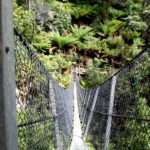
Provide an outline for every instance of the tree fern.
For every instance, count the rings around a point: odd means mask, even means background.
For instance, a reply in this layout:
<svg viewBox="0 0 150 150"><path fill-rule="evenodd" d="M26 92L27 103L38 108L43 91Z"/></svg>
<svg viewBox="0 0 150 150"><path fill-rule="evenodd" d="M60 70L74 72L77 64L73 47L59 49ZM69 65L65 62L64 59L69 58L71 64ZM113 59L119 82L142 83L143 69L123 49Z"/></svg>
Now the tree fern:
<svg viewBox="0 0 150 150"><path fill-rule="evenodd" d="M79 26L75 25L71 27L71 31L73 36L77 38L78 40L82 42L83 41L87 38L94 35L93 29L91 27L87 26Z"/></svg>
<svg viewBox="0 0 150 150"><path fill-rule="evenodd" d="M64 36L59 34L61 33L58 32L55 32L51 33L51 39L50 37L51 43L52 46L56 46L60 49L64 49L66 45L67 46L70 44L74 44L77 40L77 39L73 37L73 36L69 34L70 35L66 35Z"/></svg>
<svg viewBox="0 0 150 150"><path fill-rule="evenodd" d="M124 24L122 21L115 19L112 20L103 22L105 23L103 25L101 22L100 27L102 32L106 34L111 34L117 31L117 29L118 31L120 27L121 28Z"/></svg>

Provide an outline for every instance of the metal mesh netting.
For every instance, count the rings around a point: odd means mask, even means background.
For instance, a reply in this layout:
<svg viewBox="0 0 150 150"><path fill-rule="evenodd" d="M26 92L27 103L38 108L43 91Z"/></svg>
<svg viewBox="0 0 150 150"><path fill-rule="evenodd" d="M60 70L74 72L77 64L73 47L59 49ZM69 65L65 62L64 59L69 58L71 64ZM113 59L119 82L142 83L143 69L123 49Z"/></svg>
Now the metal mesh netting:
<svg viewBox="0 0 150 150"><path fill-rule="evenodd" d="M79 80L77 80L77 94L78 92L77 96L78 104L79 114L81 122L82 127L82 131L84 134L86 127L87 123L90 112L91 111L89 111L93 101L96 90L96 88L86 89L82 88L80 85Z"/></svg>
<svg viewBox="0 0 150 150"><path fill-rule="evenodd" d="M132 61L132 63L120 71L111 78L105 82L97 88L97 94L91 97L92 104L90 105L90 109L82 104L87 103L88 99L84 102L79 99L79 107L82 106L80 110L80 114L82 121L83 112L87 114L88 118L88 121L85 121L83 127L86 126L86 129L84 129L84 134L87 141L93 144L94 148L97 150L105 149L104 150L150 150L150 59L149 54L150 56L148 49L140 54L137 58ZM84 89L84 91L89 91L89 89Z"/></svg>
<svg viewBox="0 0 150 150"><path fill-rule="evenodd" d="M71 84L69 88L65 89L59 86L59 85L51 76L45 68L41 61L38 60L38 56L35 52L31 50L28 44L23 35L19 33L15 29L16 37L15 35L16 43L16 47L15 51L16 55L16 85L17 105L16 103L17 111L18 135L19 150L55 150L53 149L61 150L65 150L69 147L71 139L72 133L73 108L73 97L72 88Z"/></svg>
<svg viewBox="0 0 150 150"><path fill-rule="evenodd" d="M110 138L110 142L109 147L111 147L114 149L121 149L142 150L149 150L150 148L150 53L145 51L142 55L126 68L121 71L118 75L116 86L114 104L112 120L112 124Z"/></svg>
<svg viewBox="0 0 150 150"><path fill-rule="evenodd" d="M63 89L65 88L59 86L56 82L56 81L53 80L54 93L56 101L56 111L57 115L56 116L58 121L59 127L59 136L60 134L59 140L60 146L60 150L67 150L69 145L71 144L72 137L73 121L73 84L71 83L69 87L67 89Z"/></svg>
<svg viewBox="0 0 150 150"><path fill-rule="evenodd" d="M17 96L17 113L18 131L18 135L19 149L24 150L34 149L43 150L54 150L55 137L54 130L54 122L51 107L51 103L49 97L49 81L46 72L43 67L37 60L36 56L34 56L35 54L28 50L23 44L20 40L16 35L16 74Z"/></svg>
<svg viewBox="0 0 150 150"><path fill-rule="evenodd" d="M101 143L105 142L104 141L105 134L107 122L107 117L102 113L107 114L108 110L109 102L110 92L111 84L111 80L108 80L103 86L99 87L98 92L96 103L94 108L93 113L92 119L88 128L89 128L89 133L87 134L89 139L88 140L92 142L96 149L102 149Z"/></svg>

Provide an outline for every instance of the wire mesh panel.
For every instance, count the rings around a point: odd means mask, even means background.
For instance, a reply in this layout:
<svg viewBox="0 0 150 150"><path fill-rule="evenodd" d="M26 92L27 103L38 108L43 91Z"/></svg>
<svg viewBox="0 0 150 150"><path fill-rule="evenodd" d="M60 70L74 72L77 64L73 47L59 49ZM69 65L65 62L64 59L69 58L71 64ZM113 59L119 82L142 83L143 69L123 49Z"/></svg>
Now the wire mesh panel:
<svg viewBox="0 0 150 150"><path fill-rule="evenodd" d="M17 80L16 78L17 91L16 89L17 95L17 106L18 130L19 148L22 150L28 150L30 149L35 150L52 150L56 149L61 150L67 150L71 142L72 137L73 119L73 82L71 82L70 86L65 89L58 84L58 82L54 80L45 68L43 64L39 61L36 53L31 50L27 42L22 35L16 32L16 72Z"/></svg>
<svg viewBox="0 0 150 150"><path fill-rule="evenodd" d="M82 132L83 130L83 134L85 132L87 123L88 123L88 119L90 114L90 108L94 99L94 96L96 92L96 88L92 88L89 90L89 94L87 98L87 101L84 105L83 113L83 117L82 122L83 126L82 130L83 128Z"/></svg>
<svg viewBox="0 0 150 150"><path fill-rule="evenodd" d="M16 80L17 110L18 135L18 145L20 150L54 150L55 148L55 134L54 123L49 95L49 79L46 71L44 67L41 62L38 61L36 54L32 51L31 51L26 42L22 37L22 36L18 34L18 35L15 36L16 40L16 47L15 51L16 55Z"/></svg>
<svg viewBox="0 0 150 150"><path fill-rule="evenodd" d="M86 131L88 131L86 138L87 141L93 144L95 150L103 150L101 149L108 150L150 150L150 54L149 50L145 50L137 57L127 66L125 67L111 78L99 86L98 96L96 100L96 103L93 111L92 107L94 102L93 98L92 104L90 106L89 113L86 114L92 114L92 120L89 115L87 123L91 119L89 127L86 126ZM79 104L83 102L79 98ZM79 113L82 113L81 108ZM113 81L115 77L115 82Z"/></svg>
<svg viewBox="0 0 150 150"><path fill-rule="evenodd" d="M105 114L107 113L109 105L110 90L111 84L111 80L109 80L103 84L104 85L100 87L94 110L91 122L89 129L89 131L87 135L87 140L91 143L92 143L95 148L99 150L103 148L105 134L106 130L107 122L107 116Z"/></svg>
<svg viewBox="0 0 150 150"><path fill-rule="evenodd" d="M115 94L114 107L112 117L112 124L110 140L109 147L112 149L122 150L126 149L135 150L149 150L150 148L150 54L148 51L141 54L139 58L134 60L132 64L126 68L121 71L118 75Z"/></svg>
<svg viewBox="0 0 150 150"><path fill-rule="evenodd" d="M78 102L79 114L82 126L82 132L84 133L85 131L88 120L88 119L90 112L91 111L89 111L93 101L96 90L96 88L86 89L82 87L81 86L78 79L76 80L77 84L77 93L78 99L77 97Z"/></svg>
<svg viewBox="0 0 150 150"><path fill-rule="evenodd" d="M58 120L59 128L60 140L59 142L61 146L61 150L67 150L69 147L71 143L72 136L73 122L73 81L67 89L64 88L59 86L57 82L54 80L53 79L53 84L56 106L56 116Z"/></svg>

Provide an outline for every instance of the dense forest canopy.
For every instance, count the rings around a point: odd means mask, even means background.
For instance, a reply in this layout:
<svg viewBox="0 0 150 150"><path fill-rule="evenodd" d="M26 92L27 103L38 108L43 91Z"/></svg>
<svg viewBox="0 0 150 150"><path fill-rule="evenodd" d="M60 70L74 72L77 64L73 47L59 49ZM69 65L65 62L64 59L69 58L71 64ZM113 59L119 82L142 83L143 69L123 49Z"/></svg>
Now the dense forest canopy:
<svg viewBox="0 0 150 150"><path fill-rule="evenodd" d="M101 83L113 73L129 61L142 50L143 47L149 43L148 38L148 27L150 24L150 6L149 1L141 0L90 0L41 0L43 1L35 0L16 0L14 3L14 24L26 37L39 54L40 59L44 61L46 65L54 75L63 85L67 85L70 78L70 74L72 65L75 64L80 68L79 73L82 78L82 84L85 86L90 86Z"/></svg>

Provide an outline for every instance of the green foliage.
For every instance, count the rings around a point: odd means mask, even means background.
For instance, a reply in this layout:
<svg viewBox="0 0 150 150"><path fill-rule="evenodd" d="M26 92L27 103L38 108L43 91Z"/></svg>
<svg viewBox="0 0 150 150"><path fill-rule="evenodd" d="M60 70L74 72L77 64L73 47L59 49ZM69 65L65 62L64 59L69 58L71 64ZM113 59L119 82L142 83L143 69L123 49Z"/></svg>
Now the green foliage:
<svg viewBox="0 0 150 150"><path fill-rule="evenodd" d="M101 48L101 44L99 39L95 37L93 36L95 36L95 32L94 32L93 28L92 28L88 26L79 26L79 27L76 25L75 25L71 27L72 36L77 38L77 40L76 44L79 49L96 50L100 50Z"/></svg>
<svg viewBox="0 0 150 150"><path fill-rule="evenodd" d="M59 81L60 85L64 87L68 86L71 80L71 75L70 73L72 64L73 64L72 58L68 56L67 58L65 55L60 53L61 54L49 55L50 56L42 55L40 59L44 61L46 66L51 73L52 73L54 78L58 81Z"/></svg>
<svg viewBox="0 0 150 150"><path fill-rule="evenodd" d="M47 95L41 92L41 85L47 83L48 81L45 75L41 74L41 73L37 68L35 61L35 59L30 59L28 53L28 52L19 40L18 40L16 44L17 44L16 51L16 84L17 114L17 124L23 126L18 127L18 144L19 149L23 150L32 149L36 149L40 150L45 149L50 150L54 150L54 134L53 136L54 126L52 116L52 115L47 107L46 101L48 104L48 99ZM46 117L50 119L46 121L42 121L43 117L45 118ZM38 108L42 108L41 109L40 113ZM37 122L40 120L42 120L41 122ZM38 121L35 123L33 121ZM31 99L28 97L32 97ZM23 125L26 124L28 125Z"/></svg>
<svg viewBox="0 0 150 150"><path fill-rule="evenodd" d="M125 15L125 12L122 10L120 10L110 6L108 9L109 16L113 18L116 18L117 20L117 18Z"/></svg>
<svg viewBox="0 0 150 150"><path fill-rule="evenodd" d="M150 146L150 140L149 142L150 136L149 132L150 134L149 122L143 121L132 120L128 120L127 122L126 120L126 127L127 131L124 132L120 135L124 138L120 138L118 145L120 149L125 149L123 148L127 147L132 150L141 150L141 149L145 150L149 150ZM145 99L141 98L139 98L139 99L136 106L135 110L138 115L138 117L144 117L148 115L150 115L150 108L147 104ZM132 132L132 134L129 134L129 132Z"/></svg>
<svg viewBox="0 0 150 150"><path fill-rule="evenodd" d="M140 38L134 39L133 44L130 46L129 46L126 44L125 43L122 37L123 36L116 36L114 37L108 37L107 42L108 49L105 50L107 51L105 51L107 55L116 56L122 56L124 59L129 60L130 60L140 52L141 50L138 46L142 45L142 40Z"/></svg>
<svg viewBox="0 0 150 150"><path fill-rule="evenodd" d="M76 18L76 19L83 16L87 16L93 14L97 14L98 9L99 11L99 6L97 4L93 5L92 6L86 3L82 4L78 4L67 2L64 3L59 1L51 1L50 4L54 7L58 9L56 10L61 10L67 13L72 14L70 15Z"/></svg>
<svg viewBox="0 0 150 150"><path fill-rule="evenodd" d="M60 53L60 54L45 56L46 55L42 55L42 60L45 59L47 63L46 62L48 69L49 67L50 72L52 72L56 71L60 73L61 73L61 69L65 69L70 68L72 64L71 60L67 57L65 57L65 55Z"/></svg>
<svg viewBox="0 0 150 150"><path fill-rule="evenodd" d="M105 33L106 34L111 34L117 31L122 27L124 23L123 22L119 20L113 19L114 20L106 21L105 22L105 23L100 25L100 27L101 31Z"/></svg>
<svg viewBox="0 0 150 150"><path fill-rule="evenodd" d="M101 49L101 43L99 39L94 37L89 37L88 39L83 42L85 43L80 42L77 44L80 49L93 50L101 51L102 47Z"/></svg>
<svg viewBox="0 0 150 150"><path fill-rule="evenodd" d="M129 16L126 18L125 19L127 22L127 26L134 31L143 31L147 29L147 24L141 20L141 17L137 15L131 15L133 16Z"/></svg>
<svg viewBox="0 0 150 150"><path fill-rule="evenodd" d="M18 135L19 149L24 150L31 149L36 149L40 150L45 149L50 150L54 150L54 144L53 133L54 125L53 123L49 121L45 121L37 124L33 124L35 125L31 127L24 126L26 127L20 127L18 130ZM30 119L31 112L31 108L27 108L23 109L17 109L17 120L18 122L23 124L24 123L28 123ZM45 131L46 133L47 138L45 140ZM38 112L35 113L38 114ZM33 109L32 112L33 114ZM48 111L47 113L49 113Z"/></svg>
<svg viewBox="0 0 150 150"><path fill-rule="evenodd" d="M58 32L63 33L68 30L70 29L71 23L71 15L67 12L64 11L60 9L54 8L51 6L53 10L49 10L49 14L43 25L44 29L47 31L54 31Z"/></svg>
<svg viewBox="0 0 150 150"><path fill-rule="evenodd" d="M77 39L75 38L71 35L63 35L65 36L59 34L61 33L58 32L54 32L52 33L51 34L51 40L50 38L51 42L51 45L54 46L58 47L59 49L63 49L67 46L71 44L74 44L75 43Z"/></svg>
<svg viewBox="0 0 150 150"><path fill-rule="evenodd" d="M73 54L71 60L76 63L83 62L83 57L80 55L87 55L94 60L95 56L101 57L102 60L109 59L109 65L114 69L114 63L119 63L121 67L122 65L130 60L137 54L141 51L144 42L142 38L142 33L146 30L147 26L146 21L148 22L149 6L147 3L142 0L136 0L118 1L114 0L110 1L85 0L79 1L67 0L63 1L53 0L45 0L48 9L49 8L47 13L44 17L43 15L44 21L40 26L40 30L36 29L38 28L36 24L34 14L36 14L33 8L32 12L25 9L23 2L21 0L19 3L20 6L15 5L14 14L15 25L20 29L31 42L34 47L40 52L42 52L47 55L52 54L51 52L58 52L69 54ZM88 70L87 75L93 69L96 73L105 70L105 66L103 67L98 67L93 65L92 68L88 66ZM143 15L147 19L143 20ZM56 71L58 66L53 65L56 67ZM57 56L53 53L55 58ZM87 67L85 64L85 68Z"/></svg>
<svg viewBox="0 0 150 150"><path fill-rule="evenodd" d="M98 5L93 5L93 6L86 4L81 4L83 5L79 4L81 5L72 5L72 6L71 10L72 9L71 13L75 18L79 18L80 17L89 15L93 14L97 14L98 9Z"/></svg>
<svg viewBox="0 0 150 150"><path fill-rule="evenodd" d="M55 26L57 26L59 32L60 30L61 34L63 32L69 29L70 29L71 23L71 17L69 13L66 13L62 11L57 11L53 24Z"/></svg>
<svg viewBox="0 0 150 150"><path fill-rule="evenodd" d="M129 15L133 15L141 13L143 8L143 4L144 0L128 0L126 6L126 10Z"/></svg>
<svg viewBox="0 0 150 150"><path fill-rule="evenodd" d="M14 21L15 28L16 26L20 32L21 31L25 36L28 40L31 40L35 33L35 27L36 29L35 23L35 19L33 14L34 13L27 10L21 6L18 7L15 3L14 13L13 11Z"/></svg>
<svg viewBox="0 0 150 150"><path fill-rule="evenodd" d="M72 36L76 37L78 40L82 42L89 37L93 36L94 34L93 30L92 32L93 29L91 27L87 26L79 26L79 27L76 25L75 25L71 27Z"/></svg>
<svg viewBox="0 0 150 150"><path fill-rule="evenodd" d="M143 11L143 18L146 22L149 27L150 25L150 21L149 23L150 17L150 4L148 5L146 5L144 10Z"/></svg>
<svg viewBox="0 0 150 150"><path fill-rule="evenodd" d="M124 46L124 41L122 37L123 36L116 36L112 37L114 36L109 36L107 39L107 43L110 49L111 47L112 49L115 48L122 48L120 47Z"/></svg>
<svg viewBox="0 0 150 150"><path fill-rule="evenodd" d="M85 87L91 87L97 85L98 85L108 78L109 76L112 72L111 67L109 66L107 61L102 59L97 59L95 58L93 62L93 63L88 66L87 65L87 70L85 76L81 82L81 84Z"/></svg>
<svg viewBox="0 0 150 150"><path fill-rule="evenodd" d="M127 39L131 39L132 40L136 38L139 38L141 33L136 31L134 31L128 28L126 28L122 33L123 37L125 37Z"/></svg>
<svg viewBox="0 0 150 150"><path fill-rule="evenodd" d="M149 99L148 95L150 91L149 82L150 82L149 78L150 62L149 54L146 54L146 52L142 59L142 62L135 62L136 65L135 66L130 72L126 74L125 79L123 78L121 82L122 82L122 86L124 87L125 83L128 79L129 82L130 78L133 78L134 82L133 81L134 87L134 96L135 94L134 107L132 104L130 107L130 111L131 109L135 115L136 113L136 118L139 118L137 119L127 119L125 122L124 126L126 127L120 134L118 145L120 149L124 149L128 147L128 149L133 150L141 150L141 149L145 150L149 150L150 148L150 130L149 121L146 121L146 119L149 120L150 118L150 112ZM131 90L128 85L128 90ZM122 89L119 90L123 93Z"/></svg>
<svg viewBox="0 0 150 150"><path fill-rule="evenodd" d="M33 39L32 44L38 51L43 52L47 52L50 47L51 47L50 42L50 40L51 34L47 33L43 31L39 31L36 35L34 35Z"/></svg>
<svg viewBox="0 0 150 150"><path fill-rule="evenodd" d="M107 40L107 45L109 49L105 49L107 50L105 51L107 54L108 55L115 56L119 56L117 55L123 54L124 47L125 43L124 45L124 41L122 37L123 36L118 36L112 37L114 36L109 36Z"/></svg>

